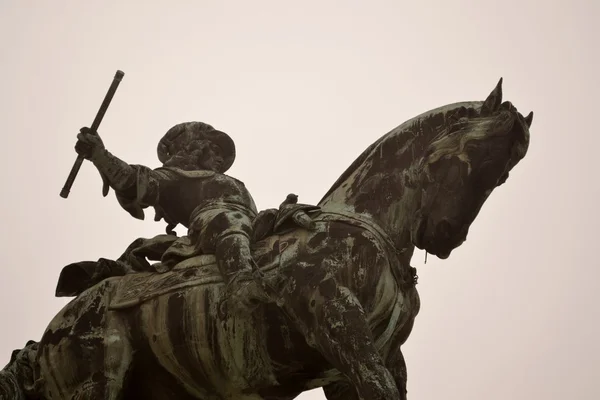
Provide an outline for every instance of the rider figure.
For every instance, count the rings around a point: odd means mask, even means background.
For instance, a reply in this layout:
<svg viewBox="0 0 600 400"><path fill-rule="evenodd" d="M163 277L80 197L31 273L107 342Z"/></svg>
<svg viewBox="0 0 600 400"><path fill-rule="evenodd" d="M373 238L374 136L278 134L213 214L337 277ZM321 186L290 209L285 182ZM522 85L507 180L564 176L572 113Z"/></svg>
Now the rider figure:
<svg viewBox="0 0 600 400"><path fill-rule="evenodd" d="M228 287L227 291L234 301L245 303L248 287L248 279L253 277L253 261L250 248L250 239L252 235L252 221L257 212L253 199L243 183L225 174L235 160L235 148L233 140L226 134L203 122L185 122L172 127L160 141L157 151L159 160L163 163L163 167L154 169L139 165L130 165L108 152L97 133L84 127L79 134L76 151L85 158L92 161L110 187L114 189L121 206L137 219L144 219L144 208L153 207L156 211L156 220L164 219L169 225L168 232L179 223L187 228L190 247L194 250L188 255L214 254L220 271ZM176 247L177 241L171 247Z"/></svg>

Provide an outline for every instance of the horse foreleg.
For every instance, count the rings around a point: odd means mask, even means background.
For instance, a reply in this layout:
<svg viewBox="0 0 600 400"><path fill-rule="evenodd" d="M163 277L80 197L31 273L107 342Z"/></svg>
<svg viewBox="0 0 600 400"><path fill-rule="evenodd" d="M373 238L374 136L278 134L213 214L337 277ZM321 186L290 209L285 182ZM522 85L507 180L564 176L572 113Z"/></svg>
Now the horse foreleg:
<svg viewBox="0 0 600 400"><path fill-rule="evenodd" d="M391 351L387 358L386 363L395 381L397 387L400 392L401 399L406 399L407 376L407 372L406 365L400 346L396 348L391 350Z"/></svg>
<svg viewBox="0 0 600 400"><path fill-rule="evenodd" d="M393 349L387 357L386 364L393 378L400 393L400 399L406 399L406 392L407 377L406 364L403 355L399 346L397 348ZM355 389L345 379L328 385L323 388L324 393L327 400L354 400L359 399Z"/></svg>
<svg viewBox="0 0 600 400"><path fill-rule="evenodd" d="M412 330L414 323L414 315L394 336L392 339L391 346L386 359L386 365L390 371L402 396L401 399L406 399L407 387L407 369L405 360L400 347L405 343Z"/></svg>
<svg viewBox="0 0 600 400"><path fill-rule="evenodd" d="M375 346L367 321L365 313L355 296L347 288L339 286L331 279L321 283L317 291L308 300L309 306L300 303L308 299L296 299L287 304L310 345L318 350L328 362L346 376L356 392L356 398L363 400L398 400L402 398L397 388L393 377L386 367ZM329 394L334 398L339 398L334 396L333 386Z"/></svg>

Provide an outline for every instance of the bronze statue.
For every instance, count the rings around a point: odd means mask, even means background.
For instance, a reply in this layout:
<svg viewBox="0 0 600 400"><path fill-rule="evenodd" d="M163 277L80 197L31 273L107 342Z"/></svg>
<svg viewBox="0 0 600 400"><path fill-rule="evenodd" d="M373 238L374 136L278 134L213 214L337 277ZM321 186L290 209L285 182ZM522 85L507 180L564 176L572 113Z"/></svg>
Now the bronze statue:
<svg viewBox="0 0 600 400"><path fill-rule="evenodd" d="M527 154L532 114L524 118L510 102L502 102L501 81L485 101L458 103L434 109L405 122L369 146L343 174L317 205L298 204L296 195L290 195L279 208L256 212L250 196L240 183L222 174L230 164L228 145L218 145L205 156L205 135L221 135L205 124L179 125L180 134L167 134L159 151L165 167L155 170L125 164L108 154L92 131L81 132L77 151L94 162L115 190L123 207L139 218L145 206L154 206L168 223L188 224L189 234L179 239L170 232L157 238L136 240L119 259L74 264L63 271L57 292L78 294L50 323L39 344L28 352L28 380L15 389L16 373L8 366L0 377L0 400L15 399L251 399L288 400L311 388L322 387L328 400L371 400L406 399L407 374L401 346L407 340L419 309L415 269L409 265L415 246L443 259L466 240L468 230L492 190L505 182L511 169ZM220 306L231 270L251 271L254 263L261 274L253 273L243 296L259 300L246 312L235 312ZM212 232L209 225L218 219L215 212L198 224L192 217L203 213L199 198L216 202L229 217L244 220L243 225L218 224ZM230 228L235 234L231 250L238 258L235 265L224 265L217 238ZM162 196L164 186L183 178L199 189ZM214 188L214 192L201 196L204 184ZM152 266L145 260L149 257L160 262ZM207 231L212 244L203 246ZM104 268L107 272L100 275L89 272ZM209 172L186 172L201 167ZM180 143L173 139L187 134Z"/></svg>

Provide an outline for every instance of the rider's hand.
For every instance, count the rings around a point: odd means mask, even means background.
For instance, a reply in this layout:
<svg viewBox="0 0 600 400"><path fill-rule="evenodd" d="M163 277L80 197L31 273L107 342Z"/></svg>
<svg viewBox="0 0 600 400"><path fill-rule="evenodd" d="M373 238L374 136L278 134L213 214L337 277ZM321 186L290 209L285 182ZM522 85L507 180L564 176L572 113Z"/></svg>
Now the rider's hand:
<svg viewBox="0 0 600 400"><path fill-rule="evenodd" d="M75 146L75 149L77 153L86 159L91 160L97 155L101 153L105 148L102 140L98 134L89 128L85 127L81 128L80 132L77 136L78 140Z"/></svg>

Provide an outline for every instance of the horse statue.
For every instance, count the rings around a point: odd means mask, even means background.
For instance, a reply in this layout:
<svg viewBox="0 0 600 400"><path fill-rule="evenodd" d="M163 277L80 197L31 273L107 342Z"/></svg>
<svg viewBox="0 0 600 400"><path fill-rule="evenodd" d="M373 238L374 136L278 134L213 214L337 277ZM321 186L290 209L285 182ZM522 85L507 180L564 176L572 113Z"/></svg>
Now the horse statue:
<svg viewBox="0 0 600 400"><path fill-rule="evenodd" d="M407 371L401 348L409 336L420 306L416 285L416 270L409 265L415 246L444 260L465 241L469 228L492 191L505 182L511 169L526 155L533 113L525 117L509 102L502 102L502 79L485 100L448 105L426 112L400 125L369 146L342 175L310 213L312 230L293 225L286 229L269 231L252 246L253 257L274 300L258 305L251 313L227 314L219 313L218 300L226 288L211 255L196 256L163 273L140 272L107 278L82 292L62 309L50 323L40 341L21 358L29 361L28 384L15 389L13 369L6 369L0 377L0 400L25 399L105 399L290 400L307 390L322 387L327 400L389 400L406 398Z"/></svg>

